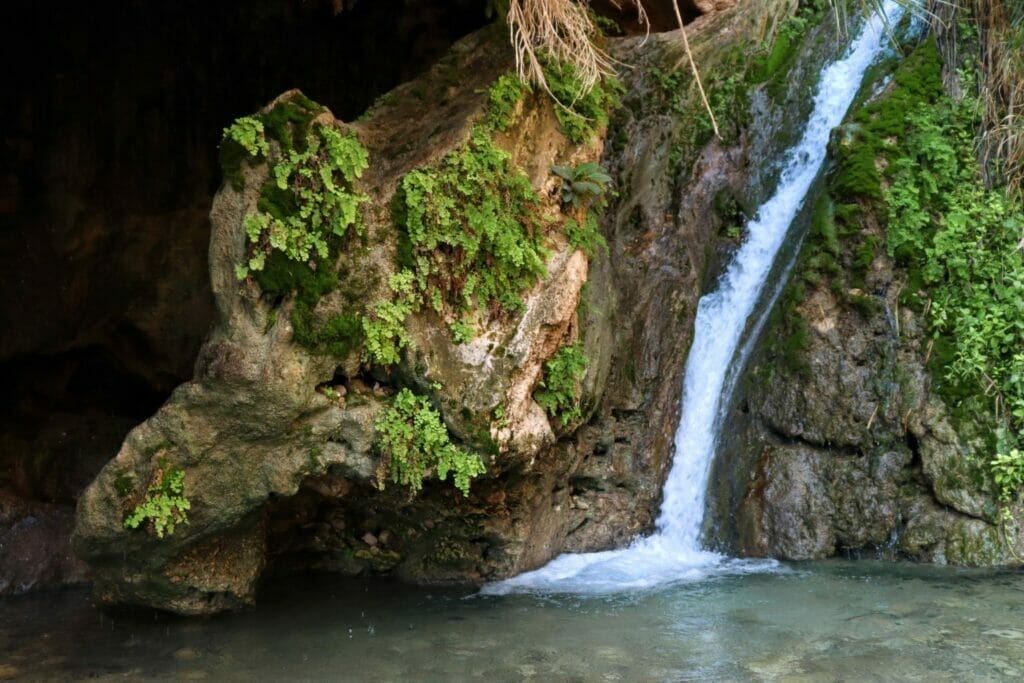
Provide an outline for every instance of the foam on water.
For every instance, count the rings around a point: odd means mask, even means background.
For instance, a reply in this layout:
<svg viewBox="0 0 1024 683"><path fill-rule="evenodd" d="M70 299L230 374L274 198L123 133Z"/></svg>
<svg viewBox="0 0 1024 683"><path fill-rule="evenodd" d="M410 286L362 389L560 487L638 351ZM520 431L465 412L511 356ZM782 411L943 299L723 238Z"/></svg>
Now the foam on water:
<svg viewBox="0 0 1024 683"><path fill-rule="evenodd" d="M871 17L842 59L823 68L811 116L801 139L787 154L777 190L748 225L745 239L714 291L700 300L695 321L694 336L686 366L680 424L676 434L673 466L665 485L656 533L620 550L583 554L563 554L541 569L483 587L483 594L534 592L604 593L647 589L672 583L701 580L713 575L774 570L776 562L731 559L704 549L700 539L710 467L715 453L724 410L728 404L733 382L728 381L731 366L742 367L752 345L739 346L785 238L825 160L830 131L841 123L861 84L866 69L883 49L886 39L883 19ZM883 10L892 22L899 16L900 8L893 0L885 1Z"/></svg>

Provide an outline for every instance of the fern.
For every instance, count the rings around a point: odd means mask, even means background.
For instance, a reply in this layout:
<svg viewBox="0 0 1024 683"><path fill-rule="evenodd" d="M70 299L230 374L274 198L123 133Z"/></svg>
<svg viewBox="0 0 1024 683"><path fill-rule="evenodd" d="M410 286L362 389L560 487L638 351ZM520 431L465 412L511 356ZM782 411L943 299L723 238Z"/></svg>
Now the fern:
<svg viewBox="0 0 1024 683"><path fill-rule="evenodd" d="M465 146L449 154L437 165L414 170L403 177L400 186L397 220L408 246L408 269L423 300L439 310L445 302L458 312L476 307L514 311L522 306L520 294L545 273L544 262L548 254L542 245L542 225L538 217L539 199L525 174L512 165L509 154L495 145L486 129L477 128Z"/></svg>
<svg viewBox="0 0 1024 683"><path fill-rule="evenodd" d="M394 398L391 406L376 420L375 427L378 438L377 447L383 457L378 477L378 487L383 490L387 476L396 484L408 486L413 492L421 490L424 479L432 469L440 480L445 480L451 475L454 485L468 497L471 479L486 472L486 468L480 457L452 444L447 428L427 398L416 395L408 389L402 389Z"/></svg>
<svg viewBox="0 0 1024 683"><path fill-rule="evenodd" d="M184 496L184 469L172 468L163 473L160 483L149 488L147 496L143 502L136 507L123 523L125 529L136 529L148 520L159 539L172 534L178 524L188 524L187 512L191 507L190 501Z"/></svg>
<svg viewBox="0 0 1024 683"><path fill-rule="evenodd" d="M583 416L579 401L579 385L586 372L588 361L582 350L582 344L578 342L572 345L563 347L545 364L540 386L534 393L534 399L551 417L559 419L563 426Z"/></svg>

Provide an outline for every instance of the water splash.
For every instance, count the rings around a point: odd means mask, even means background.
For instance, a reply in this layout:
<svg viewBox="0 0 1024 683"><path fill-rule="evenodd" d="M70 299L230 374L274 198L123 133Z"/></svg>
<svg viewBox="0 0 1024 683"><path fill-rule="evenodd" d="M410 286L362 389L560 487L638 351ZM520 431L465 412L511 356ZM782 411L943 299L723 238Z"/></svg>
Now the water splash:
<svg viewBox="0 0 1024 683"><path fill-rule="evenodd" d="M605 593L645 589L678 582L699 580L717 574L769 571L779 566L771 560L752 561L732 559L704 549L700 541L709 471L717 446L722 419L734 382L728 381L745 362L752 344L740 344L784 240L824 162L831 131L840 124L859 89L866 70L886 45L885 21L875 16L868 20L842 59L823 68L814 102L814 108L800 141L788 151L776 193L758 210L757 218L747 226L746 238L713 292L700 299L695 321L694 338L686 365L680 425L676 434L674 463L666 482L655 535L638 540L625 549L594 553L561 555L543 568L483 587L484 594L523 592ZM893 0L886 0L882 8L890 23L895 23L901 11Z"/></svg>

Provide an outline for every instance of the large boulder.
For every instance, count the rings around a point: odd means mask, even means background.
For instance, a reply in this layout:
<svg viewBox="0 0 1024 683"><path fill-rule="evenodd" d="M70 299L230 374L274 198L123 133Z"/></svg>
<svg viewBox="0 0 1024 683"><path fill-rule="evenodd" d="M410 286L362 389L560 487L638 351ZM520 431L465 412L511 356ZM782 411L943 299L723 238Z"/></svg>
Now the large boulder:
<svg viewBox="0 0 1024 683"><path fill-rule="evenodd" d="M639 67L625 75L625 105L611 122L613 145L600 125L591 139L575 145L560 128L558 111L544 92L527 93L514 107L511 127L489 133L538 194L546 259L544 275L521 293L522 306L513 314L483 311L469 316L473 340L455 343L448 306L422 306L404 325L410 341L399 363L384 368L352 349L332 351L300 344L296 321L316 327L353 308L362 310L390 296L388 277L401 259L395 193L407 172L436 163L465 146L488 113L488 87L514 67L504 31L486 30L463 40L427 74L392 91L357 124L341 124L325 109L315 121L355 135L369 153L369 167L354 188L370 197L362 212L366 235L335 254L342 282L299 315L295 296L270 296L252 279L239 281L235 269L248 258L245 218L259 206L261 187L270 172L265 162L241 164L239 182L224 182L211 210L210 275L220 320L199 354L193 380L179 387L156 415L134 429L79 502L74 545L93 571L96 593L103 602L147 604L184 613L208 613L250 603L263 570L313 567L351 573L380 573L420 582L492 580L536 567L560 552L613 548L651 527L671 454L684 364L697 300L716 263L715 239L725 220L713 209L718 194L743 192L751 142L744 129L718 144L678 110L698 111L695 90L667 94L652 65L670 71L684 55L679 33L620 41L616 52ZM397 392L408 389L428 399L455 444L483 455L487 470L464 494L429 471L419 493L389 482L375 426ZM608 248L588 255L571 245L562 228L571 208L562 205L552 166L603 160L620 194L601 221ZM787 3L752 3L694 22L690 36L701 63L718 67ZM533 398L549 361L558 350L576 341L589 361L577 391L579 414L554 418ZM155 500L172 501L173 530L144 519L137 529L125 528L136 509ZM302 96L290 91L267 106L264 115Z"/></svg>

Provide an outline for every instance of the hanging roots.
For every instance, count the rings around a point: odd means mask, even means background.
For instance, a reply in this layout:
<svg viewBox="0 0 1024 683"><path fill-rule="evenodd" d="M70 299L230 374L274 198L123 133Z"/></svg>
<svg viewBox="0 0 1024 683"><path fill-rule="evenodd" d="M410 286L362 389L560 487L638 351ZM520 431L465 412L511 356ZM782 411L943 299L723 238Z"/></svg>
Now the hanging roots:
<svg viewBox="0 0 1024 683"><path fill-rule="evenodd" d="M572 64L581 83L581 94L586 93L605 76L614 75L614 61L593 42L598 30L588 14L588 0L511 0L507 20L515 53L518 73L523 80L533 82L548 90L540 56L542 54L560 62ZM637 1L640 23L646 23L646 15L641 4Z"/></svg>

